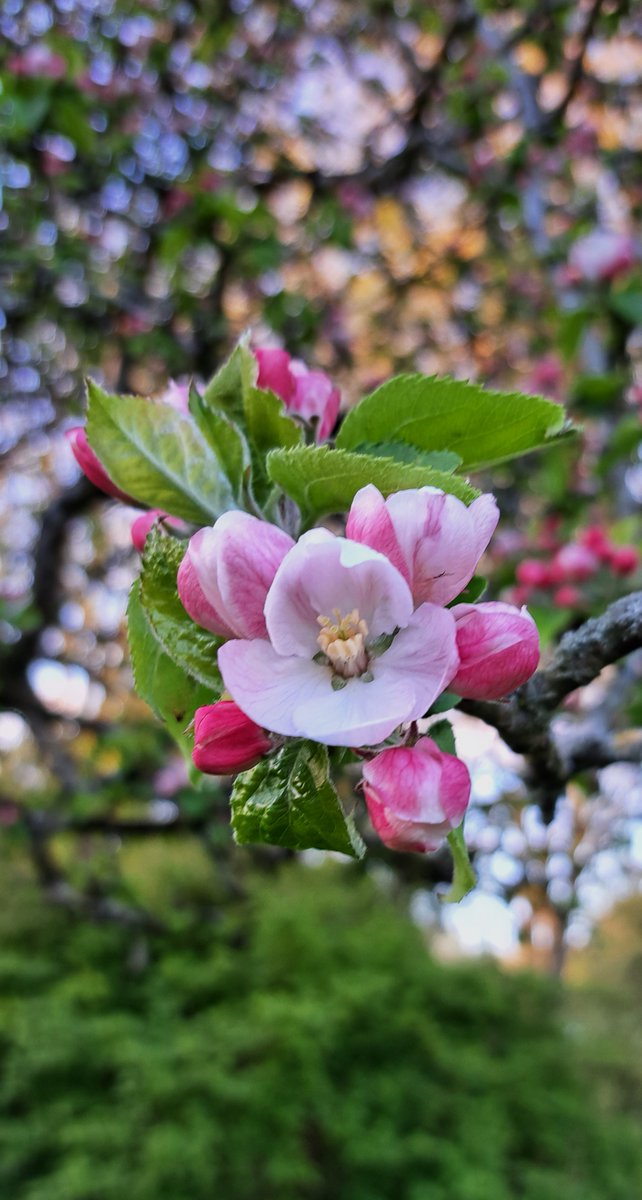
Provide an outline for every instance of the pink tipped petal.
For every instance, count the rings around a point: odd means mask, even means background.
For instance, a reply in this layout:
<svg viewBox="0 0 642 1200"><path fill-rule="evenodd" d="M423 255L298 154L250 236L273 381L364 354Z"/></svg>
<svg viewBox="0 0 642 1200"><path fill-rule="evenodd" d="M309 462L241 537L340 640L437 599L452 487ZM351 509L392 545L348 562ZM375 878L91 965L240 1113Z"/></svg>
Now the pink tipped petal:
<svg viewBox="0 0 642 1200"><path fill-rule="evenodd" d="M407 721L420 719L450 682L460 663L456 643L456 627L452 611L426 602L414 612L406 628L401 629L389 649L374 661L371 668L375 677L392 686L396 678L401 677L412 683L414 698L412 704L403 719Z"/></svg>
<svg viewBox="0 0 642 1200"><path fill-rule="evenodd" d="M194 564L193 553L203 539L202 535L207 534L210 530L202 530L191 539L177 574L177 587L181 602L188 614L199 626L219 636L228 637L234 635L217 607L213 605L203 591L198 572Z"/></svg>
<svg viewBox="0 0 642 1200"><path fill-rule="evenodd" d="M461 664L451 683L452 690L462 697L474 699L500 699L528 680L537 668L539 657L539 637L536 625L526 608L519 609L500 602L490 602L477 605L461 604L450 610L456 622L457 644Z"/></svg>
<svg viewBox="0 0 642 1200"><path fill-rule="evenodd" d="M84 427L78 426L66 431L66 436L77 463L87 478L100 490L109 495L126 503L135 505L139 503L120 489L112 482L101 462L89 444Z"/></svg>
<svg viewBox="0 0 642 1200"><path fill-rule="evenodd" d="M291 356L285 351L281 349L264 348L255 350L254 354L258 364L258 373L257 384L259 388L273 390L289 407L294 391L294 380L290 371Z"/></svg>
<svg viewBox="0 0 642 1200"><path fill-rule="evenodd" d="M408 565L399 545L391 518L382 495L374 485L369 484L356 493L351 506L346 525L346 536L350 539L369 546L385 555L402 574L406 582L410 583L410 574Z"/></svg>
<svg viewBox="0 0 642 1200"><path fill-rule="evenodd" d="M429 738L422 738L414 747L401 747L384 751L363 767L364 789L369 812L374 828L385 844L394 849L423 852L435 850L451 830L461 822L470 797L470 777L464 764L454 756L443 753Z"/></svg>
<svg viewBox="0 0 642 1200"><path fill-rule="evenodd" d="M344 617L356 609L368 627L370 640L406 625L412 612L412 599L407 585L399 573L385 557L370 548L344 538L336 537L326 530L314 530L303 536L283 561L276 574L265 605L266 622L272 644L280 654L313 656L318 649L319 616L333 617L336 609Z"/></svg>
<svg viewBox="0 0 642 1200"><path fill-rule="evenodd" d="M375 488L365 487L355 498L348 521L349 536L385 553L409 582L416 605L426 601L444 605L457 596L470 580L497 524L498 512L494 498L490 495L479 496L468 509L458 498L434 488L410 489L392 494L384 503Z"/></svg>
<svg viewBox="0 0 642 1200"><path fill-rule="evenodd" d="M489 493L484 493L472 502L467 511L473 523L475 542L475 553L477 557L475 567L485 551L496 529L500 515L495 497Z"/></svg>
<svg viewBox="0 0 642 1200"><path fill-rule="evenodd" d="M263 611L266 597L280 562L294 545L293 540L281 530L248 514L234 511L226 513L210 528L200 530L189 542L189 557L201 592L223 627L220 631L229 636L250 638L264 636L266 631Z"/></svg>
<svg viewBox="0 0 642 1200"><path fill-rule="evenodd" d="M216 522L218 583L226 617L237 635L244 638L254 638L266 636L264 609L267 596L279 567L295 544L292 538L279 528L243 512L228 512Z"/></svg>
<svg viewBox="0 0 642 1200"><path fill-rule="evenodd" d="M468 508L454 496L429 496L425 498L425 532L417 542L414 555L413 594L416 603L426 600L445 605L457 596L469 582L497 522L497 509L493 496L481 497Z"/></svg>
<svg viewBox="0 0 642 1200"><path fill-rule="evenodd" d="M299 705L309 703L323 705L331 688L329 671L310 659L280 656L266 639L257 639L250 641L233 640L228 642L218 650L218 663L226 688L240 709L257 724L275 733L292 737L301 736L302 732L296 720L296 711Z"/></svg>

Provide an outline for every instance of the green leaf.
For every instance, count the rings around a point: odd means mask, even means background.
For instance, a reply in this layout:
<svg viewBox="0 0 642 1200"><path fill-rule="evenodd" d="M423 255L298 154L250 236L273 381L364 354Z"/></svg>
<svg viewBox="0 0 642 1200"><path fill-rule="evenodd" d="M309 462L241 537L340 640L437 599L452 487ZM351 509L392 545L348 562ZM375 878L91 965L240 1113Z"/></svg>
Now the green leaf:
<svg viewBox="0 0 642 1200"><path fill-rule="evenodd" d="M266 467L266 459L270 450L277 448L290 448L300 445L303 440L303 429L286 414L283 401L272 391L251 387L246 391L244 399L244 410L245 424L252 452L252 480L253 490L259 503L270 492L270 484Z"/></svg>
<svg viewBox="0 0 642 1200"><path fill-rule="evenodd" d="M425 466L449 473L457 469L462 463L461 457L450 450L422 451L407 443L390 441L375 444L369 443L360 444L354 448L356 452L391 459L400 462L418 466Z"/></svg>
<svg viewBox="0 0 642 1200"><path fill-rule="evenodd" d="M542 397L489 391L473 383L435 376L405 375L391 380L366 397L347 414L336 440L337 447L352 450L361 444L385 442L393 434L395 441L402 441L425 451L450 450L460 457L462 470L478 470L539 448L571 429L562 407Z"/></svg>
<svg viewBox="0 0 642 1200"><path fill-rule="evenodd" d="M431 716L450 711L461 703L461 697L452 692L444 691L433 704L426 715Z"/></svg>
<svg viewBox="0 0 642 1200"><path fill-rule="evenodd" d="M217 459L203 439L191 419L169 406L138 397L110 395L90 379L88 383L88 406L87 435L91 446L115 484L142 504L161 509L184 520L201 524L208 523L228 509L236 507L229 483L221 473Z"/></svg>
<svg viewBox="0 0 642 1200"><path fill-rule="evenodd" d="M476 876L471 864L463 832L464 827L463 823L447 835L453 859L453 877L451 887L442 899L446 903L459 903L476 885Z"/></svg>
<svg viewBox="0 0 642 1200"><path fill-rule="evenodd" d="M450 602L449 607L464 603L472 604L477 602L485 592L487 587L487 580L480 576L473 576L462 592Z"/></svg>
<svg viewBox="0 0 642 1200"><path fill-rule="evenodd" d="M442 752L451 755L456 755L456 745L452 726L448 720L442 720L429 727L427 736L434 741ZM440 711L433 706L431 711Z"/></svg>
<svg viewBox="0 0 642 1200"><path fill-rule="evenodd" d="M272 451L268 457L268 474L298 505L306 521L310 522L323 515L345 511L350 505L357 491L369 483L375 484L385 496L397 491L425 486L438 487L457 496L466 503L471 502L480 492L457 476L449 475L429 467L413 466L381 458L324 447L303 446L292 449Z"/></svg>
<svg viewBox="0 0 642 1200"><path fill-rule="evenodd" d="M288 743L273 757L265 759L252 769L237 776L231 797L232 825L237 844L266 843L298 850L309 848L338 851L356 858L362 857L366 850L351 819L346 817L330 778L327 747L308 741L296 740Z"/></svg>
<svg viewBox="0 0 642 1200"><path fill-rule="evenodd" d="M188 615L182 605L177 591L176 578L185 550L185 543L165 533L155 526L146 537L140 580L140 599L147 619L158 641L171 659L194 679L210 688L209 703L219 698L224 688L217 664L217 651L222 641L197 625Z"/></svg>
<svg viewBox="0 0 642 1200"><path fill-rule="evenodd" d="M196 389L191 388L189 404L190 412L205 440L214 452L229 481L236 501L242 505L248 470L251 464L250 453L246 438L239 427L226 415L207 405Z"/></svg>
<svg viewBox="0 0 642 1200"><path fill-rule="evenodd" d="M165 652L154 633L140 599L140 582L136 581L131 589L127 611L130 654L135 686L138 693L168 728L179 744L185 756L189 759L190 745L186 732L197 708L212 701L210 689L200 684L183 671Z"/></svg>
<svg viewBox="0 0 642 1200"><path fill-rule="evenodd" d="M223 413L233 420L242 422L244 415L244 397L247 391L255 385L258 374L258 365L245 337L238 344L230 357L219 370L207 386L203 394L203 401L206 408Z"/></svg>

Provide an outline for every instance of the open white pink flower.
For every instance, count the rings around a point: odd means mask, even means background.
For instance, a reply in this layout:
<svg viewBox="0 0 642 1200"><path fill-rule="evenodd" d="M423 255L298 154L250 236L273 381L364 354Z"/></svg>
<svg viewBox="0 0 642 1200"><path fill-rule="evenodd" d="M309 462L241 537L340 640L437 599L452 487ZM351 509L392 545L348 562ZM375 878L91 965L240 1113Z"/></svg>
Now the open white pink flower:
<svg viewBox="0 0 642 1200"><path fill-rule="evenodd" d="M443 605L456 598L472 577L479 561L496 527L499 515L495 499L491 494L481 495L468 507L460 500L435 488L410 489L392 494L385 500L377 488L370 483L354 496L347 523L347 536L384 554L398 569L408 584L416 604L428 601Z"/></svg>
<svg viewBox="0 0 642 1200"><path fill-rule="evenodd" d="M283 736L303 736L328 745L357 746L378 744L401 724L421 718L457 671L458 663L453 613L428 602L415 609L410 588L398 570L382 553L319 528L304 535L285 555L274 576L264 604L266 636L229 641L218 651L218 661L226 688L242 711L260 726ZM258 529L248 526L236 545L236 566L260 553L270 525ZM237 626L248 628L255 615L251 590L239 585L234 598ZM208 568L201 563L199 576L204 590L216 609L214 589L206 588Z"/></svg>

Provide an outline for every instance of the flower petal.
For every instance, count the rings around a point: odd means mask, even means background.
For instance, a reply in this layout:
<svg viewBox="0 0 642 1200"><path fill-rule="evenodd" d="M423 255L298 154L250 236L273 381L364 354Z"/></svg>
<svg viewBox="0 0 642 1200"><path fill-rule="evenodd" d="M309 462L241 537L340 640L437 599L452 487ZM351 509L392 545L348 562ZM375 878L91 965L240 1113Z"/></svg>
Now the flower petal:
<svg viewBox="0 0 642 1200"><path fill-rule="evenodd" d="M262 637L266 631L263 611L266 597L280 563L294 544L293 540L281 530L246 513L232 511L221 516L213 527L201 530L190 541L188 553L200 587L208 603L221 619L228 635L245 638Z"/></svg>
<svg viewBox="0 0 642 1200"><path fill-rule="evenodd" d="M301 736L302 732L295 719L296 707L307 702L322 706L328 693L332 694L329 670L307 658L279 656L266 639L228 641L218 652L218 663L226 688L239 708L256 723L266 729L285 736Z"/></svg>
<svg viewBox="0 0 642 1200"><path fill-rule="evenodd" d="M292 538L278 527L242 512L228 512L217 521L214 528L217 539L218 565L218 584L229 623L239 636L247 638L263 637L266 632L264 609L266 598L280 564L295 544Z"/></svg>
<svg viewBox="0 0 642 1200"><path fill-rule="evenodd" d="M332 535L328 530L318 529L305 534L287 555L278 569L265 604L265 616L270 639L279 654L313 656L317 649L318 616L331 616L337 608L343 617L356 609L367 624L372 639L406 625L412 613L412 598L407 585L397 570L382 554L358 543Z"/></svg>
<svg viewBox="0 0 642 1200"><path fill-rule="evenodd" d="M358 491L353 499L346 525L346 536L350 539L367 545L385 555L400 572L409 584L410 574L406 560L400 548L392 521L381 492L373 484L369 484Z"/></svg>
<svg viewBox="0 0 642 1200"><path fill-rule="evenodd" d="M297 705L295 716L296 725L302 735L324 744L353 747L378 744L391 734L401 723L411 719L409 715L415 698L412 683L403 677L373 679L366 683L360 678L349 679L341 690L333 690L330 675L326 668L316 667L326 675L326 691L321 695L306 699Z"/></svg>
<svg viewBox="0 0 642 1200"><path fill-rule="evenodd" d="M373 662L372 669L375 679L382 679L391 687L398 678L403 678L412 684L415 699L404 720L418 720L425 714L433 702L447 686L457 670L459 659L456 644L456 625L451 611L430 603L424 603L414 613L406 628L401 630L388 650Z"/></svg>

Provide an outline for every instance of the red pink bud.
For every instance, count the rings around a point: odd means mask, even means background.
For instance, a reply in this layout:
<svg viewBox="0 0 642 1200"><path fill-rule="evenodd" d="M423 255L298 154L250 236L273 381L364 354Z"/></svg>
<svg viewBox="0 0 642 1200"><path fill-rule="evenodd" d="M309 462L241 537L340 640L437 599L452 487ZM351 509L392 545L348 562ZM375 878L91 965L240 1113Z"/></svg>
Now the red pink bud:
<svg viewBox="0 0 642 1200"><path fill-rule="evenodd" d="M548 586L550 582L550 571L548 565L541 561L536 559L525 559L516 567L516 577L519 583L527 588L540 588Z"/></svg>
<svg viewBox="0 0 642 1200"><path fill-rule="evenodd" d="M270 389L280 397L289 411L297 414L306 422L317 421L316 440L320 442L327 440L336 424L340 402L340 393L326 374L320 371L310 371L301 360L294 359L283 349L264 348L254 351L259 368L257 381L259 387Z"/></svg>
<svg viewBox="0 0 642 1200"><path fill-rule="evenodd" d="M198 770L207 774L223 775L234 774L248 769L257 764L272 748L272 743L264 731L244 714L232 700L222 700L214 704L197 709L194 720L194 738L193 761Z"/></svg>
<svg viewBox="0 0 642 1200"><path fill-rule="evenodd" d="M464 763L455 756L442 752L433 741L426 737L421 739L412 747L402 747L385 750L363 766L364 792L370 818L378 836L390 849L423 853L436 850L450 831L461 823L470 797L470 776Z"/></svg>
<svg viewBox="0 0 642 1200"><path fill-rule="evenodd" d="M635 548L631 546L614 547L610 552L609 559L611 568L619 575L627 575L633 573L637 568L639 564L639 555Z"/></svg>
<svg viewBox="0 0 642 1200"><path fill-rule="evenodd" d="M460 667L448 687L463 698L479 699L500 699L528 680L537 668L539 657L539 635L534 621L526 609L517 609L503 602L489 602L477 605L467 604L456 605L451 609L456 622L457 649L460 657Z"/></svg>

